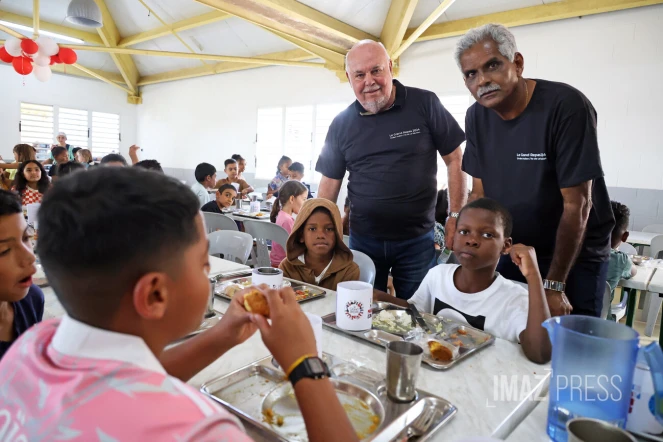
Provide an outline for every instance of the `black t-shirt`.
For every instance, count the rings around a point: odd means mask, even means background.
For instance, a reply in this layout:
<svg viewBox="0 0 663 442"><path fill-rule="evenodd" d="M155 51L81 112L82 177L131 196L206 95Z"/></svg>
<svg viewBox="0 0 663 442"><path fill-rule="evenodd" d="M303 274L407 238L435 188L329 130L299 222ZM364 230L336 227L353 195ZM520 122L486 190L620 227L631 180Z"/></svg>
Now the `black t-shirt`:
<svg viewBox="0 0 663 442"><path fill-rule="evenodd" d="M611 232L614 224L609 198L603 175L597 139L597 115L590 101L579 91L566 84L535 79L536 83L530 102L524 112L513 120L504 121L495 112L476 103L468 109L466 120L467 142L462 168L469 174L482 180L485 196L497 200L509 209L514 219L513 241L535 247L539 259L549 259L553 256L557 230L563 210L562 188L572 187L593 179L592 205L586 230L586 236L578 258L587 261L603 261L609 258Z"/></svg>
<svg viewBox="0 0 663 442"><path fill-rule="evenodd" d="M44 307L44 295L41 289L36 285L32 285L29 290L26 296L21 300L12 304L14 311L14 322L13 326L14 334L17 338L29 328L42 320ZM15 341L10 342L0 341L0 360Z"/></svg>
<svg viewBox="0 0 663 442"><path fill-rule="evenodd" d="M223 214L222 210L219 207L216 201L217 200L213 200L201 206L201 211L206 212L216 213L219 214Z"/></svg>
<svg viewBox="0 0 663 442"><path fill-rule="evenodd" d="M435 94L429 91L405 86L394 79L396 90L395 102L390 109L376 114L367 114L357 100L333 120L315 169L328 178L343 180L347 168L349 174L348 195L351 201L352 231L384 240L401 240L410 239L433 231L437 190L437 154L447 155L455 150L465 139L463 131Z"/></svg>

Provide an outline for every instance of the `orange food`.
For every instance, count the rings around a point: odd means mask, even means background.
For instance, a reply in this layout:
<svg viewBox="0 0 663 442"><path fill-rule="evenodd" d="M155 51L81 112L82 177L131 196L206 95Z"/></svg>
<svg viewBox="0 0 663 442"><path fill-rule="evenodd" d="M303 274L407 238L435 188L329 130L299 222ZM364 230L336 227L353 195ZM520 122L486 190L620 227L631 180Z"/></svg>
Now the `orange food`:
<svg viewBox="0 0 663 442"><path fill-rule="evenodd" d="M455 334L451 334L450 337L452 339L456 339L458 338L457 334L453 333Z"/></svg>
<svg viewBox="0 0 663 442"><path fill-rule="evenodd" d="M272 409L268 408L263 410L263 421L264 421L269 424L271 424L273 423L274 413Z"/></svg>
<svg viewBox="0 0 663 442"><path fill-rule="evenodd" d="M457 330L458 334L464 335L467 335L467 331L463 329L459 329Z"/></svg>
<svg viewBox="0 0 663 442"><path fill-rule="evenodd" d="M431 355L434 359L442 361L451 361L453 357L453 353L450 349L436 341L429 341L428 344Z"/></svg>
<svg viewBox="0 0 663 442"><path fill-rule="evenodd" d="M463 346L463 342L460 340L456 340L458 341L455 341L451 344L458 346L458 347L462 347Z"/></svg>
<svg viewBox="0 0 663 442"><path fill-rule="evenodd" d="M244 306L247 311L265 316L269 318L270 314L269 306L265 297L259 290L253 290L244 296Z"/></svg>

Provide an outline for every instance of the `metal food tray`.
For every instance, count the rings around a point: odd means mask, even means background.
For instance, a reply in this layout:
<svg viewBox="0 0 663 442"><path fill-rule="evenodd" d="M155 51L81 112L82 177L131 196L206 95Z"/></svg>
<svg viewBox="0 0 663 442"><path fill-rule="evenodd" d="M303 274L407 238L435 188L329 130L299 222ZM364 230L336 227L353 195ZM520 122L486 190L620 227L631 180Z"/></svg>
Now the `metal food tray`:
<svg viewBox="0 0 663 442"><path fill-rule="evenodd" d="M246 283L251 281L251 273L246 271L241 275L235 275L234 277L226 279L220 277L215 284L214 294L224 299L229 300L233 298L225 294L225 288L231 285L246 285ZM323 297L326 295L326 290L288 278L284 278L284 286L289 285L294 291L301 290L308 290L311 295L297 301L300 303Z"/></svg>
<svg viewBox="0 0 663 442"><path fill-rule="evenodd" d="M423 362L435 369L442 370L448 369L482 349L493 344L495 340L494 336L480 330L426 313L422 313L422 317L429 325L444 322L443 331L447 335L434 334L428 335L424 333L424 338L431 338L444 341L452 344L459 340L464 344L459 346L459 356L451 361L442 361L432 358L425 348ZM333 330L379 346L385 347L390 342L404 340L402 336L374 328L362 331L350 331L339 328L336 324L336 313L331 313L322 317L323 325ZM384 309L405 310L405 308L394 304L383 302L373 303L374 310L373 314ZM458 329L467 334L458 334Z"/></svg>
<svg viewBox="0 0 663 442"><path fill-rule="evenodd" d="M215 326L220 320L223 316L223 313L213 310L214 315L210 317L206 317L198 328L194 331L168 345L173 346L183 342Z"/></svg>
<svg viewBox="0 0 663 442"><path fill-rule="evenodd" d="M233 212L232 215L235 216L247 218L260 220L269 219L269 214L267 214L261 210L262 216L258 216L255 214L253 214L245 212Z"/></svg>
<svg viewBox="0 0 663 442"><path fill-rule="evenodd" d="M324 352L323 358L330 368L332 378L362 387L378 398L384 409L384 418L378 429L365 441L382 442L400 441L406 436L407 430L420 415L429 409L435 409L436 413L432 423L426 432L416 440L420 442L426 441L456 414L457 408L446 400L421 390L417 390L417 398L409 403L395 403L387 397L383 374L360 366ZM247 433L257 441L269 441L290 442L287 438L275 431L270 424L264 422L262 403L269 393L285 381L284 373L275 366L271 355L230 373L212 380L202 385L200 391L238 416L246 426Z"/></svg>

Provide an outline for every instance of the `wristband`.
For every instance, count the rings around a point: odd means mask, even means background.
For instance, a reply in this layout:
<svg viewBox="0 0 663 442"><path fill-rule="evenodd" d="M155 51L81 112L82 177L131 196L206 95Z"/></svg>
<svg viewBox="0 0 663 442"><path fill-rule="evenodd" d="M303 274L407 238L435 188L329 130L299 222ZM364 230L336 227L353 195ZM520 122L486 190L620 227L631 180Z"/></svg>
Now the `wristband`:
<svg viewBox="0 0 663 442"><path fill-rule="evenodd" d="M285 376L287 380L290 376L290 375L295 368L305 360L308 358L313 357L317 357L317 354L305 354L292 363L291 365L285 373Z"/></svg>

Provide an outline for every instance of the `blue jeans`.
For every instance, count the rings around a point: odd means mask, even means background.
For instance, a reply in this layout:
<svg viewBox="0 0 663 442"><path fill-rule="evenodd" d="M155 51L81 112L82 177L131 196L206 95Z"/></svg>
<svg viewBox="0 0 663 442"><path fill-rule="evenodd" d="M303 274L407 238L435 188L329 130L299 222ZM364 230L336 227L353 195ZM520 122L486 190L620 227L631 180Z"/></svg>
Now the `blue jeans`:
<svg viewBox="0 0 663 442"><path fill-rule="evenodd" d="M430 233L411 239L398 241L387 241L350 232L350 248L364 253L372 259L376 268L376 277L374 287L379 290L386 292L389 273L391 271L395 290L398 298L407 300L415 293L426 274L435 264L434 236L432 229Z"/></svg>
<svg viewBox="0 0 663 442"><path fill-rule="evenodd" d="M567 278L565 292L573 309L572 314L600 317L606 285L609 261L599 262L576 261ZM501 257L497 270L501 275L508 279L525 282L521 272L508 255ZM538 263L542 278L546 278L552 259L539 259Z"/></svg>

